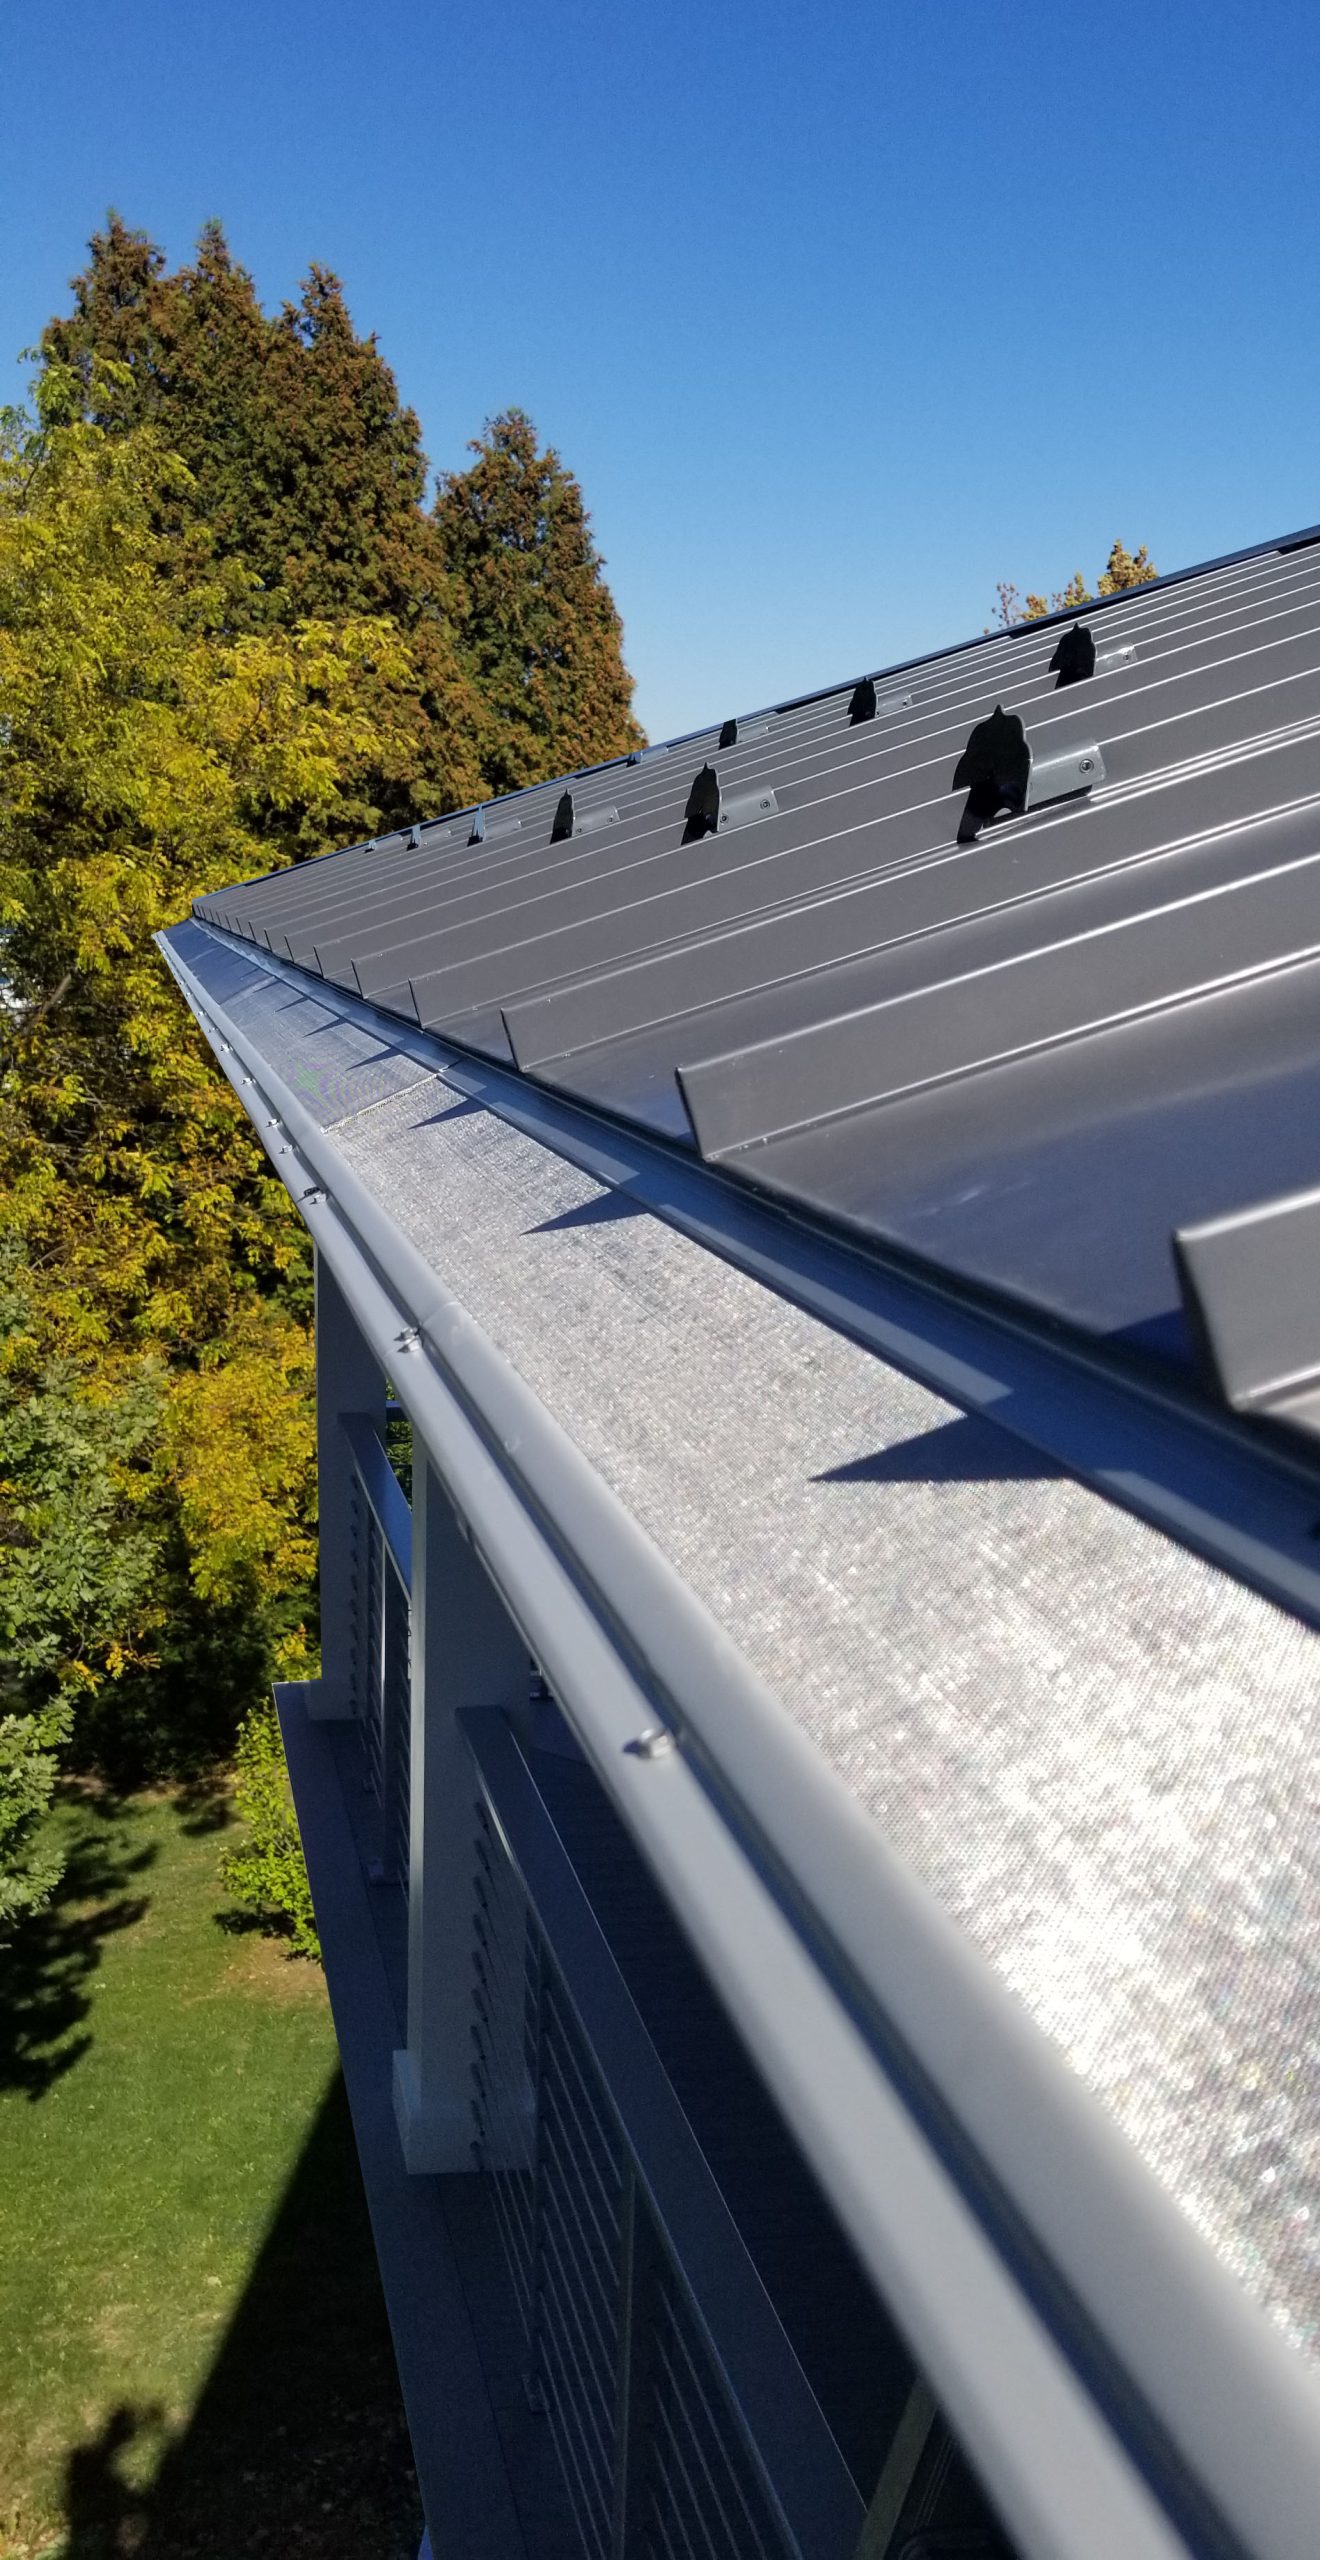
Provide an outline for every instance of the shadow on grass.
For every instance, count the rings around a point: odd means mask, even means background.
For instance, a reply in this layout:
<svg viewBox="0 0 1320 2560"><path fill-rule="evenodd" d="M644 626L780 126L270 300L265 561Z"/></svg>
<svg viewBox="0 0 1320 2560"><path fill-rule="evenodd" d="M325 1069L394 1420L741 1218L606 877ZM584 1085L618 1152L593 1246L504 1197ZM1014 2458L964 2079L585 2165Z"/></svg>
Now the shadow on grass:
<svg viewBox="0 0 1320 2560"><path fill-rule="evenodd" d="M176 1807L184 1834L189 1837L208 1836L233 1825L237 1818L233 1809L229 1776L226 1767L198 1770L183 1783L176 1795Z"/></svg>
<svg viewBox="0 0 1320 2560"><path fill-rule="evenodd" d="M237 1938L259 1936L274 1940L288 1937L288 1928L281 1928L277 1921L264 1912L241 1906L232 1906L219 1909L212 1914L214 1925L224 1934Z"/></svg>
<svg viewBox="0 0 1320 2560"><path fill-rule="evenodd" d="M134 2486L162 2433L159 2409L122 2404L67 2460L66 2533L59 2560L306 2560L415 2560L422 2529L411 2456L343 2084L335 2075L200 2398L186 2426L164 2441L148 2488Z"/></svg>
<svg viewBox="0 0 1320 2560"><path fill-rule="evenodd" d="M26 1920L4 1948L4 1999L0 2007L0 2089L19 2089L34 2101L44 2096L85 2054L93 2040L85 2025L92 2004L88 1984L100 1965L105 1941L142 1920L150 1899L127 1888L156 1861L154 1845L132 1850L121 1827L125 1807L112 1791L74 1780L62 1792L78 1804L81 1820L70 1844L63 1878L47 1908Z"/></svg>

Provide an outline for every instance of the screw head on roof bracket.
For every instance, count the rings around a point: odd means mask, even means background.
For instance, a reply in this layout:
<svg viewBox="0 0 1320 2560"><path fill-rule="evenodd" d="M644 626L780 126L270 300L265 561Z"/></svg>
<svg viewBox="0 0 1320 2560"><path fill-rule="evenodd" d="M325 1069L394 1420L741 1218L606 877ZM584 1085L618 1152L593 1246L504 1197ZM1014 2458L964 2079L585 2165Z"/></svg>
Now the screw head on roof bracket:
<svg viewBox="0 0 1320 2560"><path fill-rule="evenodd" d="M736 718L725 719L719 734L718 746L720 750L734 746L738 739L738 723Z"/></svg>
<svg viewBox="0 0 1320 2560"><path fill-rule="evenodd" d="M468 840L469 844L478 844L485 841L485 810L483 805L474 812L471 830Z"/></svg>
<svg viewBox="0 0 1320 2560"><path fill-rule="evenodd" d="M993 713L974 727L953 774L952 789L966 788L969 796L957 829L957 842L964 844L976 841L982 827L1004 817L1022 815L1026 809L1032 757L1021 719L997 705Z"/></svg>
<svg viewBox="0 0 1320 2560"><path fill-rule="evenodd" d="M550 839L552 844L571 838L574 832L575 816L573 795L570 790L565 790L558 801L553 818Z"/></svg>
<svg viewBox="0 0 1320 2560"><path fill-rule="evenodd" d="M855 725L875 718L877 711L877 696L874 678L867 676L856 684L850 702L848 715L850 723Z"/></svg>
<svg viewBox="0 0 1320 2560"><path fill-rule="evenodd" d="M1090 629L1080 624L1075 624L1060 636L1048 665L1048 671L1056 673L1058 689L1088 679L1095 674L1097 655L1095 639Z"/></svg>
<svg viewBox="0 0 1320 2560"><path fill-rule="evenodd" d="M717 830L720 816L720 786L716 769L707 761L696 775L690 788L684 812L685 824L685 841L694 841Z"/></svg>

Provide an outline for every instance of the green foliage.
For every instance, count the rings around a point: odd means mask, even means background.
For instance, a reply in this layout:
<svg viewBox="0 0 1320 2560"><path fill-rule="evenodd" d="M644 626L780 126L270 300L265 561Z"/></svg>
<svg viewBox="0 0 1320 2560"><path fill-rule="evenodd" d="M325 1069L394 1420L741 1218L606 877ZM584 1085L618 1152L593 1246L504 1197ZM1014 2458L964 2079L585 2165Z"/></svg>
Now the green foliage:
<svg viewBox="0 0 1320 2560"><path fill-rule="evenodd" d="M0 1528L0 1918L39 1902L56 1870L39 1848L42 1816L75 1710L80 1744L123 1779L197 1768L231 1736L274 1669L298 1667L315 1609L309 1250L301 1224L179 1001L153 940L206 890L638 743L616 616L576 484L518 411L498 420L428 515L420 433L372 339L355 334L337 279L313 267L297 301L270 317L215 224L176 274L153 243L112 215L42 342L36 417L0 416ZM304 1938L310 1926L295 1830L279 1790L263 1798L260 1890Z"/></svg>
<svg viewBox="0 0 1320 2560"><path fill-rule="evenodd" d="M59 1765L58 1748L68 1740L72 1721L67 1704L51 1702L29 1713L0 1713L0 1943L16 1921L45 1906L62 1872L60 1856L45 1834L44 1820L52 1800Z"/></svg>
<svg viewBox="0 0 1320 2560"><path fill-rule="evenodd" d="M42 1828L77 1705L105 1682L121 1679L138 1659L157 1612L150 1453L161 1410L164 1377L160 1361L148 1356L112 1375L49 1348L34 1329L31 1285L13 1237L0 1240L0 1933L47 1900L61 1870Z"/></svg>
<svg viewBox="0 0 1320 2560"><path fill-rule="evenodd" d="M483 762L487 785L494 794L625 753L645 740L631 713L632 682L622 660L622 629L591 534L580 487L553 449L539 450L531 421L516 408L488 422L484 437L470 446L477 459L466 472L442 477L435 518L456 585L458 634L494 730Z"/></svg>
<svg viewBox="0 0 1320 2560"><path fill-rule="evenodd" d="M194 263L168 275L160 249L111 213L105 231L92 237L88 266L72 281L73 311L47 324L41 350L45 366L74 379L78 415L114 434L151 424L192 473L193 504L211 532L218 557L237 556L254 579L246 619L286 621L380 612L404 619L428 585L443 588L434 541L422 511L427 473L416 415L400 405L393 377L372 340L356 338L337 278L314 266L297 303L268 318L248 271L233 259L219 223L205 226Z"/></svg>
<svg viewBox="0 0 1320 2560"><path fill-rule="evenodd" d="M412 721L393 725L365 757L359 781L385 823L428 814L627 751L641 742L621 653L621 625L601 571L578 484L518 409L490 421L467 472L443 476L435 511L425 512L427 466L415 413L404 405L373 337L356 336L338 277L313 265L297 299L269 317L216 222L205 226L193 263L170 274L159 248L112 213L72 286L73 308L47 324L40 353L69 414L119 437L151 426L191 474L184 514L204 523L217 561L241 563L247 580L230 602L231 620L250 628L358 616L385 617L408 640L415 677Z"/></svg>
<svg viewBox="0 0 1320 2560"><path fill-rule="evenodd" d="M311 1599L313 1491L307 1248L298 1220L185 1015L151 938L203 889L295 857L310 843L353 832L355 773L397 703L406 728L416 700L408 647L390 625L365 619L231 631L225 613L242 573L215 560L199 527L178 538L189 477L147 424L112 435L74 415L62 376L48 368L38 426L12 420L0 465L0 992L9 1029L0 1074L0 1241L11 1302L3 1335L0 1490L11 1524L4 1575L5 1819L0 1861L28 1899L50 1883L22 1865L74 1701L86 1697L103 1732L108 1687L141 1737L173 1646L204 1604L265 1625L252 1676Z"/></svg>
<svg viewBox="0 0 1320 2560"><path fill-rule="evenodd" d="M1042 618L1052 612L1077 611L1094 599L1078 569L1063 589L1050 596L1029 592L1024 599L1016 585L1001 581L997 589L998 603L995 626L1006 629ZM1105 597L1149 582L1160 575L1144 545L1131 554L1119 539L1115 541L1094 592L1096 597Z"/></svg>
<svg viewBox="0 0 1320 2560"><path fill-rule="evenodd" d="M267 317L248 272L233 259L218 223L205 227L193 264L168 275L160 250L111 214L73 288L74 310L50 322L41 341L45 367L72 385L79 415L117 435L149 423L189 468L188 511L205 525L217 560L241 562L245 577L234 615L247 627L383 616L409 641L415 680L409 720L393 719L362 756L363 829L464 804L479 795L486 714L454 640L448 575L436 526L423 510L427 472L416 414L400 404L394 379L373 340L355 335L337 277L313 266L298 301Z"/></svg>
<svg viewBox="0 0 1320 2560"><path fill-rule="evenodd" d="M288 1936L295 1952L320 1960L320 1952L311 1897L274 1704L268 1699L254 1706L243 1724L238 1741L234 1806L248 1834L242 1844L228 1852L222 1862L223 1881L238 1902L258 1915L264 1925Z"/></svg>
<svg viewBox="0 0 1320 2560"><path fill-rule="evenodd" d="M156 1615L152 1591L157 1542L151 1519L150 1455L166 1387L163 1366L153 1355L124 1365L116 1376L48 1348L33 1329L30 1277L19 1267L16 1240L0 1242L0 1640L0 1701L42 1689L67 1700L124 1668L134 1643Z"/></svg>
<svg viewBox="0 0 1320 2560"><path fill-rule="evenodd" d="M116 438L79 423L18 432L0 464L0 902L5 993L15 1031L0 1099L0 1162L5 1218L42 1254L67 1340L130 1332L196 1350L212 1344L240 1296L284 1278L304 1255L299 1226L199 1040L189 1034L151 936L205 889L288 860L360 814L343 785L399 697L408 716L412 676L406 648L387 624L362 620L231 635L222 621L226 587L211 563L189 557L180 575L167 519L187 476L148 426Z"/></svg>

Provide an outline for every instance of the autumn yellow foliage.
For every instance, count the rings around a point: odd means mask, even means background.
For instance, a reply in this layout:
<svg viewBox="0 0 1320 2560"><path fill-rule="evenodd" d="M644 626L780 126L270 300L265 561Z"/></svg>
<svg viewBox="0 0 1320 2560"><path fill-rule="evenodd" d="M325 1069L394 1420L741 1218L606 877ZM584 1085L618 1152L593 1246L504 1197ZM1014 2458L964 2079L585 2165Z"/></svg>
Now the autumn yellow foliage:
<svg viewBox="0 0 1320 2560"><path fill-rule="evenodd" d="M997 626L1006 629L1034 621L1056 612L1078 611L1097 597L1106 597L1147 583L1160 575L1144 544L1133 553L1116 538L1092 596L1080 569L1075 571L1063 589L1050 596L1029 591L1024 598L1016 585L1001 581L998 588Z"/></svg>
<svg viewBox="0 0 1320 2560"><path fill-rule="evenodd" d="M28 1744L45 1766L79 1698L149 1678L192 1600L266 1617L271 1640L293 1641L308 1611L314 1555L308 1263L304 1234L232 1096L188 1022L152 938L206 889L291 861L372 821L354 778L416 719L416 674L398 628L369 618L240 629L228 606L248 573L215 563L188 507L187 473L147 426L111 437L62 408L59 369L47 370L38 424L11 419L0 463L0 1243L8 1314L0 1334L0 1865L4 1865L6 1758L18 1770Z"/></svg>

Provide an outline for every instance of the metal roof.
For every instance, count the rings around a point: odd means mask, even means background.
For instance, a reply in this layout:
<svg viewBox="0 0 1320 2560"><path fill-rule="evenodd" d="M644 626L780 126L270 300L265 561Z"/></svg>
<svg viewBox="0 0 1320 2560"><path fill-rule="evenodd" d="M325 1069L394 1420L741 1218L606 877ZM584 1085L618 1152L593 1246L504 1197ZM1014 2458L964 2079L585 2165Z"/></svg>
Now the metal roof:
<svg viewBox="0 0 1320 2560"><path fill-rule="evenodd" d="M1055 618L837 688L198 901L196 915L401 1019L702 1158L797 1209L1102 1336L1124 1353L1184 1363L1207 1350L1229 1400L1311 1428L1320 1343L1291 1276L1304 1216L1253 1224L1251 1253L1223 1249L1222 1223L1315 1184L1320 965L1320 551L1312 533ZM1218 1353L1240 1339L1243 1288L1257 1311L1250 1360Z"/></svg>

